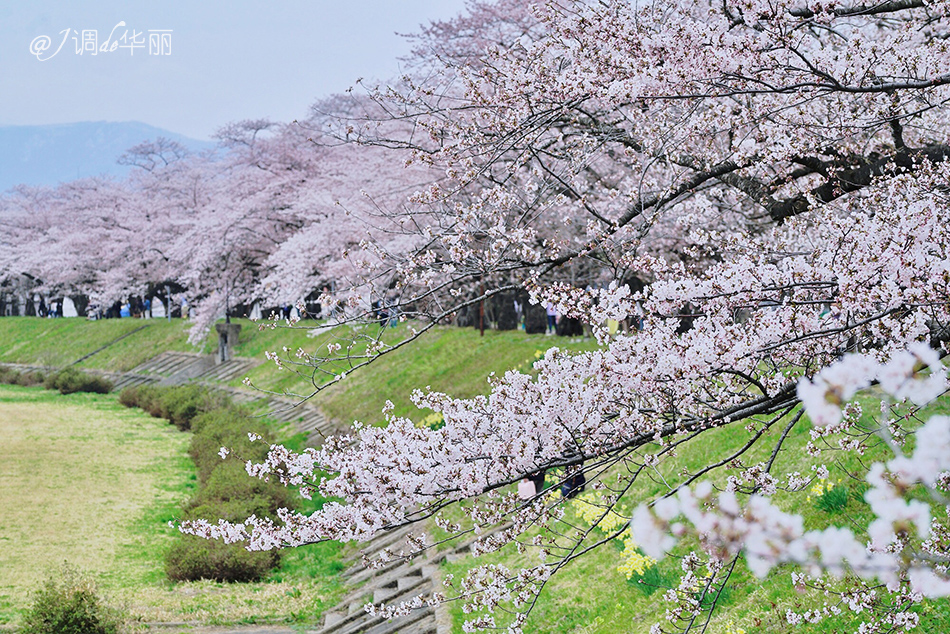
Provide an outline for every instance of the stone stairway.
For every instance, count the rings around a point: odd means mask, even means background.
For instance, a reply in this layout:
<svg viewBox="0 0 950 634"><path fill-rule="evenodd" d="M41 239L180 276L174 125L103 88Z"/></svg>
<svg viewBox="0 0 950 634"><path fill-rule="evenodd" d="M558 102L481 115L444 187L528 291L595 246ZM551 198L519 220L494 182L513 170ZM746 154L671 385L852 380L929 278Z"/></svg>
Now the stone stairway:
<svg viewBox="0 0 950 634"><path fill-rule="evenodd" d="M300 431L308 433L308 444L320 444L327 436L344 431L339 426L334 424L325 417L319 409L308 402L297 403L286 397L271 396L267 402L267 407L271 417L280 422L293 424Z"/></svg>
<svg viewBox="0 0 950 634"><path fill-rule="evenodd" d="M113 391L120 391L124 388L153 383L156 383L160 380L154 377L136 375L131 373L119 374L102 372L101 375L110 379L113 383Z"/></svg>
<svg viewBox="0 0 950 634"><path fill-rule="evenodd" d="M292 425L302 432L308 433L308 442L315 444L321 443L327 436L344 431L339 425L327 419L315 405L289 396L279 395L224 385L223 383L246 375L250 369L260 364L260 360L245 358L236 358L217 365L212 356L183 352L164 352L126 372L110 372L92 369L83 369L83 371L107 378L114 383L113 391L120 391L126 387L147 384L155 384L165 386L199 383L228 394L238 405L263 401L266 413L279 422ZM23 371L31 370L50 371L47 367L20 364L2 364Z"/></svg>
<svg viewBox="0 0 950 634"><path fill-rule="evenodd" d="M216 389L227 393L235 403L246 404L263 401L265 410L269 417L280 423L293 425L297 430L308 434L308 444L318 445L328 436L344 432L345 428L338 423L327 418L318 407L307 401L301 401L288 396L271 394L228 386L218 385L202 379L203 383Z"/></svg>
<svg viewBox="0 0 950 634"><path fill-rule="evenodd" d="M476 536L472 535L450 550L421 554L413 559L384 557L390 554L411 550L407 545L406 536L420 531L421 526L403 527L383 533L366 543L360 551L350 557L348 567L342 574L349 590L339 604L325 613L323 627L309 632L316 634L447 634L452 631L452 623L446 607L442 605L421 607L404 616L389 620L367 613L364 606L368 603L395 605L421 595L425 601L436 591L442 592L440 565L444 561L455 562L469 555L474 542L509 528L511 524L502 524ZM370 567L365 563L392 559L386 563Z"/></svg>
<svg viewBox="0 0 950 634"><path fill-rule="evenodd" d="M215 381L226 382L242 376L261 362L255 359L239 358L232 359L217 365L212 356L185 352L164 352L125 373L153 378L161 385L175 385L190 381Z"/></svg>
<svg viewBox="0 0 950 634"><path fill-rule="evenodd" d="M165 351L130 370L130 374L148 375L170 384L180 383L197 376L214 367L214 360L211 356L192 353Z"/></svg>
<svg viewBox="0 0 950 634"><path fill-rule="evenodd" d="M114 390L119 391L126 387L145 384L178 385L193 381L229 381L242 376L261 362L253 359L238 358L216 365L212 356L183 352L163 352L129 371L121 373L87 370L83 371L95 373L110 379L114 385Z"/></svg>
<svg viewBox="0 0 950 634"><path fill-rule="evenodd" d="M444 554L410 559L397 558L379 567L366 567L363 556L369 561L377 560L387 551L400 551L405 545L405 537L417 529L413 527L396 529L382 534L365 544L360 553L351 557L348 568L342 573L349 590L339 604L325 613L323 627L314 631L315 634L436 634L448 631L445 615L438 614L442 608L427 606L412 610L409 614L389 620L367 613L364 607L369 602L395 605L421 595L428 597L440 586L438 579L438 564L445 558Z"/></svg>

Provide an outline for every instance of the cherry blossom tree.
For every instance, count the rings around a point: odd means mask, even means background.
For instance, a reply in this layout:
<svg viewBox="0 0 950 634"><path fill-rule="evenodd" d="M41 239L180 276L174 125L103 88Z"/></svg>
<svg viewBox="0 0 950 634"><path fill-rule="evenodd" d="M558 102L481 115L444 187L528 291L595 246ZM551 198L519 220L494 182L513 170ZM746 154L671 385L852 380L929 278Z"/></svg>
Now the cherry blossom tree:
<svg viewBox="0 0 950 634"><path fill-rule="evenodd" d="M130 202L128 191L117 182L104 179L85 179L51 188L22 188L13 196L4 201L3 212L10 239L8 258L4 266L7 275L27 274L38 281L37 291L46 294L85 294L105 304L135 291L147 273L150 264L149 255L138 241L144 236L136 215L124 213Z"/></svg>
<svg viewBox="0 0 950 634"><path fill-rule="evenodd" d="M386 428L361 425L317 450L295 453L279 446L247 471L335 499L309 517L285 511L277 523L252 517L240 524L193 522L184 529L265 550L331 539L364 540L383 530L433 519L452 539L481 534L472 551L487 553L512 543L537 555L537 564L518 570L479 565L453 589L474 615L468 627L521 629L545 584L571 561L625 534L656 557L692 530L671 521L685 515L700 545L684 559L681 586L670 589L668 618L656 631L704 631L744 546L756 574L786 560L807 566L795 584L837 591L825 574L850 574L860 589L847 597L864 631L907 631L917 624L909 606L925 597L948 595L946 526L931 511L946 504L946 418L931 418L917 431L911 414L875 417L875 430L854 430L856 410L846 410L845 427L821 403L844 404L858 387L876 381L895 399L916 396L892 376L925 383L928 399L946 388L918 374L918 361L942 381L950 301L948 214L947 3L897 0L872 4L687 0L658 3L560 1L547 3L473 3L468 16L424 30L411 72L397 84L368 92L373 106L340 121L334 132L340 139L411 152L411 161L444 170L446 180L414 194L402 221L422 238L400 253L378 246L379 260L362 281L397 280L405 313L423 317L416 334L472 302L517 288L593 325L600 348L573 356L551 348L530 374L514 371L493 378L489 395L467 400L425 390L414 393L416 405L442 414L444 426L434 430L388 414ZM868 501L877 517L865 534L803 531L800 522L768 501L770 495L807 486L813 478L772 472L792 433L810 418L820 425L812 451L817 478L823 473L821 437L842 451L865 452L871 439L918 436L929 444L911 455L894 443L895 458L870 469ZM569 484L583 471L601 512L587 528L558 533L567 504L550 490L522 500L512 489L521 479L547 469ZM630 505L653 472L723 428L745 441L663 481L664 492L634 513ZM321 368L357 367L398 347L377 342L359 359L336 346L303 361ZM643 332L613 335L604 323L629 317L641 305ZM376 609L390 616L417 608L438 596ZM651 283L636 294L621 282L632 273ZM839 608L827 605L788 621L815 620ZM406 545L408 554L434 545L419 533ZM848 352L861 352L863 361L831 365ZM466 522L446 513L465 499ZM571 281L570 266L580 266L588 279Z"/></svg>
<svg viewBox="0 0 950 634"><path fill-rule="evenodd" d="M393 244L363 212L382 206L394 208L425 181L420 169L408 170L373 148L363 148L357 157L353 147L323 141L317 132L297 124L278 124L266 121L242 121L224 126L219 133L220 147L216 152L193 156L176 143L161 139L132 147L119 160L135 168L126 180L87 179L52 188L22 189L3 199L0 217L9 228L10 246L3 264L4 275L26 274L38 281L38 293L81 293L104 305L134 294L144 294L149 284L171 282L183 289L195 317L191 339L200 340L213 322L237 304L258 301L295 304L310 292L353 274L355 267L343 254L359 255L361 241Z"/></svg>

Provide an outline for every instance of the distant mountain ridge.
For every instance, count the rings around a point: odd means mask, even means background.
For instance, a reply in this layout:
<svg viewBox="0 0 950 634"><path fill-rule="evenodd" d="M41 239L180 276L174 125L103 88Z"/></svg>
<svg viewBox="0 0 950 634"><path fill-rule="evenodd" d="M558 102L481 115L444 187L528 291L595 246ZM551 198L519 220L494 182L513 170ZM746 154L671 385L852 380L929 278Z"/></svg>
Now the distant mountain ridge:
<svg viewBox="0 0 950 634"><path fill-rule="evenodd" d="M118 157L131 147L144 141L162 137L178 142L195 152L215 147L215 143L191 138L139 122L114 122L101 121L64 124L16 126L0 126L0 193L20 184L35 185L51 185L80 178L100 175L125 176L130 168L117 163Z"/></svg>

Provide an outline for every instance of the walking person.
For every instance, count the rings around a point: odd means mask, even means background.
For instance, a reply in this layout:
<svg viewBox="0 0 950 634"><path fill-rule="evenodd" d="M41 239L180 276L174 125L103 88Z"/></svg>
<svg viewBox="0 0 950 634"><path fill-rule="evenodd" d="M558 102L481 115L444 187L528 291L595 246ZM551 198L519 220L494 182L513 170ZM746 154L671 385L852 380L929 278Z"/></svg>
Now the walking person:
<svg viewBox="0 0 950 634"><path fill-rule="evenodd" d="M547 325L546 335L552 335L556 333L557 319L557 312L553 302L548 301L546 305Z"/></svg>

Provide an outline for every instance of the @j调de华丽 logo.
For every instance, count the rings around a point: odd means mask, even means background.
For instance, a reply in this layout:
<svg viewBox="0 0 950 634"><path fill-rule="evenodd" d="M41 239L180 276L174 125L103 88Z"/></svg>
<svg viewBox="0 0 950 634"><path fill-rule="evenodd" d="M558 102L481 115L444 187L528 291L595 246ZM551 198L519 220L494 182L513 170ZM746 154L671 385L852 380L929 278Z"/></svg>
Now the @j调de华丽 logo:
<svg viewBox="0 0 950 634"><path fill-rule="evenodd" d="M29 47L30 53L40 61L47 61L58 55L61 51L72 52L76 55L95 55L119 52L134 55L136 51L153 56L171 56L171 41L172 29L149 29L144 31L126 28L125 21L120 21L114 26L105 39L100 41L98 29L79 30L67 28L58 33L58 45L53 51L54 41L49 35L39 35L32 40ZM72 46L65 46L72 39Z"/></svg>

